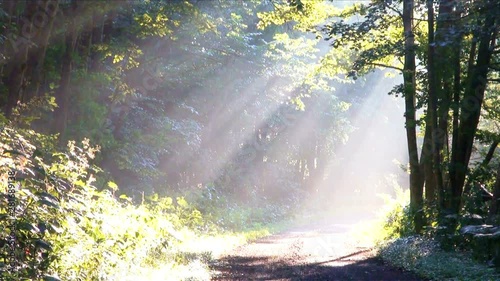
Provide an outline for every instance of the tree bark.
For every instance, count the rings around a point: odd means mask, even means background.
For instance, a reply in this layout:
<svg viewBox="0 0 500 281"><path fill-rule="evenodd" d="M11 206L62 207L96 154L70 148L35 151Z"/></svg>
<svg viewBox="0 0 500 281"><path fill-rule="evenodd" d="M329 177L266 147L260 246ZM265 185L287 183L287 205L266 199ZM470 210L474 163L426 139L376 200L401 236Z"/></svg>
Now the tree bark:
<svg viewBox="0 0 500 281"><path fill-rule="evenodd" d="M405 41L405 51L403 76L404 82L405 112L405 118L407 141L409 159L410 177L410 209L414 216L414 226L417 233L421 233L423 226L423 218L422 214L423 200L423 182L421 178L418 155L416 131L416 110L415 106L416 92L416 81L415 77L416 73L415 52L415 48L413 28L413 22L414 0L404 0L403 5L403 22Z"/></svg>
<svg viewBox="0 0 500 281"><path fill-rule="evenodd" d="M474 184L470 183L471 180L476 178L481 171L488 166L494 155L495 151L497 147L500 142L496 139L490 146L488 151L485 157L479 166L479 167L475 168L471 175L467 178L470 179L464 185L464 189L463 194L469 194L473 185Z"/></svg>
<svg viewBox="0 0 500 281"><path fill-rule="evenodd" d="M36 96L41 96L40 86L41 86L43 79L43 68L47 49L50 39L55 18L59 3L59 0L44 0L40 6L41 10L40 12L44 13L45 21L39 28L41 29L37 37L37 46L30 50L28 57L28 77L31 77L30 81L31 85L23 98L23 102L27 102Z"/></svg>
<svg viewBox="0 0 500 281"><path fill-rule="evenodd" d="M490 47L491 42L493 39L493 33L496 17L491 11L486 11L486 14L482 33L479 36L479 45L477 55L476 63L469 74L468 81L464 92L464 96L460 108L461 112L460 117L460 123L458 129L458 138L455 146L452 150L452 157L450 165L451 203L451 209L454 213L458 213L461 205L462 194L474 139L478 124L486 87L488 72L492 54Z"/></svg>
<svg viewBox="0 0 500 281"><path fill-rule="evenodd" d="M444 179L446 178L445 170L442 164L443 158L449 155L448 132L449 114L453 90L455 59L455 50L460 48L458 37L454 32L450 32L451 29L456 28L456 16L454 12L457 2L456 0L444 0L439 2L439 13L437 18L436 31L429 34L429 43L432 39L432 62L434 89L435 96L433 100L434 105L433 112L436 116L434 121L435 129L433 133L433 139L434 147L433 153L434 169L436 176L437 187L442 196L440 209L449 208L450 194ZM428 0L429 12L433 11L432 1Z"/></svg>
<svg viewBox="0 0 500 281"><path fill-rule="evenodd" d="M6 117L9 118L12 114L13 110L20 99L22 89L24 84L28 57L28 51L33 39L35 30L33 23L33 17L35 14L37 7L37 3L33 1L34 2L27 2L25 10L19 22L20 23L18 36L7 40L11 50L8 53L14 54L9 58L9 61L6 67L7 74L3 81L8 90L7 102L4 106L4 112Z"/></svg>
<svg viewBox="0 0 500 281"><path fill-rule="evenodd" d="M427 52L428 60L427 66L428 84L428 108L427 113L428 115L426 127L426 136L429 131L431 142L431 169L426 170L426 179L430 180L429 184L435 185L431 188L438 191L441 196L443 194L442 189L443 191L441 168L441 159L440 154L441 142L443 133L441 128L438 125L438 95L435 59L434 21L434 14L433 1L431 0L427 0L428 16L428 48ZM443 198L440 197L440 202L443 203ZM432 175L428 175L430 171Z"/></svg>
<svg viewBox="0 0 500 281"><path fill-rule="evenodd" d="M91 45L94 46L98 44L102 43L103 27L103 17L104 17L103 13L94 10L94 14L92 16L92 27L93 25L91 36ZM90 56L90 62L88 68L91 72L96 72L100 70L100 57L98 51L94 49L91 49Z"/></svg>
<svg viewBox="0 0 500 281"><path fill-rule="evenodd" d="M489 150L488 150L487 154L483 160L481 164L482 166L486 166L489 164L493 157L495 151L497 147L500 142L499 140L495 140L490 146Z"/></svg>
<svg viewBox="0 0 500 281"><path fill-rule="evenodd" d="M318 148L318 140L316 135L314 132L310 132L311 138L307 140L307 151L308 149L307 158L307 167L309 173L307 183L307 189L310 195L318 192L318 184L320 183L322 176L322 170L319 165L319 156L317 152Z"/></svg>
<svg viewBox="0 0 500 281"><path fill-rule="evenodd" d="M77 14L77 8L78 6L77 1L73 0L70 7L68 8L67 17L69 19L68 28L66 31L65 40L65 50L62 61L61 77L58 89L57 89L55 94L57 107L54 113L54 124L53 128L54 132L63 134L66 131L69 107L70 89L70 83L73 61L72 56L76 46L77 32L77 22L75 18Z"/></svg>
<svg viewBox="0 0 500 281"><path fill-rule="evenodd" d="M492 217L496 216L500 214L500 167L499 165L497 172L496 181L494 186L493 195L493 199L491 203L489 213L490 217Z"/></svg>
<svg viewBox="0 0 500 281"><path fill-rule="evenodd" d="M10 36L11 31L12 27L12 20L14 17L14 10L16 3L15 1L2 1L1 4L1 8L5 13L6 20L2 26L0 26L1 34L5 36L6 37ZM0 46L1 54L2 55L0 58L1 71L2 77L4 72L4 67L7 62L8 58L12 55L8 53L10 51L7 44L2 44L2 46Z"/></svg>
<svg viewBox="0 0 500 281"><path fill-rule="evenodd" d="M442 196L438 196L438 192L435 180L436 178L433 173L432 160L432 130L430 125L428 125L430 122L428 114L426 118L427 119L426 124L423 143L421 152L420 161L420 170L424 178L425 198L428 204L432 205L442 198Z"/></svg>

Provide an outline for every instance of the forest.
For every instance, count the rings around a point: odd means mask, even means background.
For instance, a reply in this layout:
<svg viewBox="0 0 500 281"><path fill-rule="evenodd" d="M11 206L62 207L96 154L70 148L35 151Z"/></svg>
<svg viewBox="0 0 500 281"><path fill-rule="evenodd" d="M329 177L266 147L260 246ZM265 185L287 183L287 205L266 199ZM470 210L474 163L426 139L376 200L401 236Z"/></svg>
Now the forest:
<svg viewBox="0 0 500 281"><path fill-rule="evenodd" d="M0 0L0 280L446 280L500 280L500 98L500 0L381 0L357 1L309 0ZM344 257L359 256L346 263Z"/></svg>

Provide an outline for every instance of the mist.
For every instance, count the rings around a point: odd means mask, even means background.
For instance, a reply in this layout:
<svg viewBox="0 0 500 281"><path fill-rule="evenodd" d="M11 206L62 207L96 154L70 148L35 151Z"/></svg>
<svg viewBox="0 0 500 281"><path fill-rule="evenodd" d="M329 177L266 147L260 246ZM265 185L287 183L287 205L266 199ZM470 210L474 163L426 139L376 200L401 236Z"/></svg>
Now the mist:
<svg viewBox="0 0 500 281"><path fill-rule="evenodd" d="M463 7L460 1L181 0L113 1L44 0L40 1L0 1L0 164L0 280L21 280L375 280L421 280L375 260L373 247L387 247L385 259L413 270L422 265L423 274L439 270L436 261L448 260L441 272L423 276L428 279L500 280L493 276L492 264L499 265L498 245L500 213L500 173L496 151L500 140L498 19L499 1L476 1ZM464 258L464 248L490 264L484 271ZM462 258L453 258L436 246L440 240ZM450 273L485 273L474 277L454 276ZM471 270L458 263L466 260ZM364 243L352 233L365 236ZM380 220L371 220L381 212Z"/></svg>
<svg viewBox="0 0 500 281"><path fill-rule="evenodd" d="M395 97L388 94L393 87L401 82L400 78L386 77L383 71L377 71L366 77L362 87L363 99L361 103L351 107L348 112L353 131L348 135L346 142L335 149L335 156L326 175L325 182L318 189L318 197L325 201L322 205L337 215L342 215L358 217L373 217L384 203L378 195L383 194L393 195L396 187L407 187L408 175L406 171L407 156L406 141L403 118L404 110L404 102L402 98ZM349 92L349 85L344 91Z"/></svg>

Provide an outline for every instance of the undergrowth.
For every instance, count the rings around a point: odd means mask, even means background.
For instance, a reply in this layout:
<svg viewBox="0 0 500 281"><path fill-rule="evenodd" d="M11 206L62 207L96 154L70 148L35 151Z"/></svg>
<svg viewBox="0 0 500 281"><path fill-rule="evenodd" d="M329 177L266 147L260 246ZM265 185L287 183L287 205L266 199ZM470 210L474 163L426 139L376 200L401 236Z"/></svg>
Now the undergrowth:
<svg viewBox="0 0 500 281"><path fill-rule="evenodd" d="M394 266L402 268L406 270L412 271L425 278L432 280L475 280L479 281L496 280L500 280L500 276L496 270L472 259L471 255L467 252L449 251L443 251L436 241L432 239L419 236L410 236L389 241L381 246L379 252L382 259Z"/></svg>
<svg viewBox="0 0 500 281"><path fill-rule="evenodd" d="M456 249L444 250L431 232L421 235L415 235L411 221L411 215L408 210L409 198L409 192L396 187L395 196L383 195L386 204L381 212L378 220L362 227L360 231L376 248L381 258L389 264L415 273L423 278L431 280L500 280L500 276L496 270L483 263L474 260L469 252Z"/></svg>
<svg viewBox="0 0 500 281"><path fill-rule="evenodd" d="M95 188L100 169L93 166L92 161L99 149L90 145L88 139L80 143L70 142L65 150L46 149L56 147L55 137L45 136L30 130L16 130L4 127L0 134L0 280L16 280L80 280L210 280L209 262L224 252L250 240L268 235L270 230L263 226L282 217L282 213L273 218L265 211L235 206L226 213L204 214L184 197L149 197L141 204L135 204L125 195L117 195L118 187L114 182L108 182L105 188Z"/></svg>

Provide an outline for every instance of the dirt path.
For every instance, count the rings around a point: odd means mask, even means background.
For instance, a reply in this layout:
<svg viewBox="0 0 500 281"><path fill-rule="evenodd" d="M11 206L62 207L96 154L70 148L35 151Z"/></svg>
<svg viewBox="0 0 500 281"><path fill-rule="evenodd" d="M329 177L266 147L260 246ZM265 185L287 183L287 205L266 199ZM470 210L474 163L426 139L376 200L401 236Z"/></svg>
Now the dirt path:
<svg viewBox="0 0 500 281"><path fill-rule="evenodd" d="M301 227L268 237L238 248L233 252L215 262L212 267L215 273L212 280L354 280L358 281L369 280L422 280L410 273L385 265L375 257L372 250L359 244L353 237L351 230L352 225L346 224L317 224L306 227Z"/></svg>

